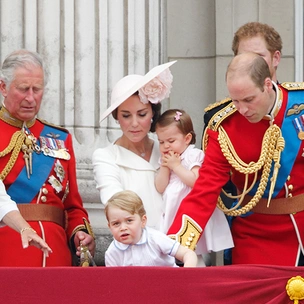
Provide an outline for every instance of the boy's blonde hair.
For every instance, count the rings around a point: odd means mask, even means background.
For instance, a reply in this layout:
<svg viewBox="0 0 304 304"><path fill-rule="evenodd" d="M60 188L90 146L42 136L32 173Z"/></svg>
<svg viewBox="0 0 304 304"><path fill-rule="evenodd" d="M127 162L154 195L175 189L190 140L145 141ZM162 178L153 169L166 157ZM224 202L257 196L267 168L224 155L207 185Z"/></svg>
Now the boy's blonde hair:
<svg viewBox="0 0 304 304"><path fill-rule="evenodd" d="M146 213L146 212L141 199L135 192L129 190L125 190L117 193L112 196L108 201L105 207L105 214L108 221L109 221L108 216L108 211L109 207L116 207L120 209L128 212L133 215L137 214L141 217L147 214Z"/></svg>

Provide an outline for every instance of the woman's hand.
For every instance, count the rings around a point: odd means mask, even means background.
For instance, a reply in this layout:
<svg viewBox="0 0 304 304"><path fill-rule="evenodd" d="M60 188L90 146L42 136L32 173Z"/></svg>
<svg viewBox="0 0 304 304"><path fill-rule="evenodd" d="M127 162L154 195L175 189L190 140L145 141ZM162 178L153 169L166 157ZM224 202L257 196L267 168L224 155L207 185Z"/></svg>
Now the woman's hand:
<svg viewBox="0 0 304 304"><path fill-rule="evenodd" d="M28 248L29 244L30 245L37 247L37 248L42 250L47 257L49 256L49 253L52 253L52 250L44 240L39 236L38 235L34 229L29 226L21 229L20 233L21 235L21 239L23 248Z"/></svg>

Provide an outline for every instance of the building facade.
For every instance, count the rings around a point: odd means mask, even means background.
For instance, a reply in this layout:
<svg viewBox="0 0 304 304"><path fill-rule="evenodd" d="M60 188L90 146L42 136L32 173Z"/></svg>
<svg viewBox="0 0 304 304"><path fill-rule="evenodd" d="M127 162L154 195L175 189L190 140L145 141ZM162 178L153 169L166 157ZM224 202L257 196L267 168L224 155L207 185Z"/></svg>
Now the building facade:
<svg viewBox="0 0 304 304"><path fill-rule="evenodd" d="M225 72L228 63L232 57L231 44L234 33L242 24L251 21L258 21L272 25L281 35L283 40L282 60L278 72L278 81L303 81L303 0L149 0L0 0L0 57L1 63L11 51L22 48L38 51L45 60L48 70L48 83L39 117L67 128L73 135L77 164L77 174L80 192L97 236L97 263L102 265L104 252L111 239L93 178L91 158L93 152L96 148L106 146L121 134L116 123L111 118L99 124L99 116L109 105L110 93L115 82L125 75L130 73L144 74L152 67L171 60L178 60L171 69L174 79L170 98L163 104L163 110L174 107L184 109L192 116L198 138L200 138L203 127L203 110L208 104L226 97Z"/></svg>

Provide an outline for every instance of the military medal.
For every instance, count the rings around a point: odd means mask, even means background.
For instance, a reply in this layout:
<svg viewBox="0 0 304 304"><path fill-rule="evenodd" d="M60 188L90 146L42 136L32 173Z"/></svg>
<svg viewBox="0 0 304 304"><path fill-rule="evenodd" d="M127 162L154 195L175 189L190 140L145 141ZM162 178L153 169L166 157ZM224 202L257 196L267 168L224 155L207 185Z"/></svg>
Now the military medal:
<svg viewBox="0 0 304 304"><path fill-rule="evenodd" d="M293 123L298 135L298 137L300 140L304 140L304 115L301 115L301 116L294 119L293 122Z"/></svg>
<svg viewBox="0 0 304 304"><path fill-rule="evenodd" d="M298 133L298 137L300 140L304 140L304 132L302 131Z"/></svg>
<svg viewBox="0 0 304 304"><path fill-rule="evenodd" d="M41 150L44 154L44 155L52 157L61 159L68 160L70 159L70 155L66 149L64 141L56 138L51 138L40 136L39 139L40 140Z"/></svg>
<svg viewBox="0 0 304 304"><path fill-rule="evenodd" d="M63 187L59 180L57 179L52 175L51 175L48 180L48 181L56 191L58 193L62 191Z"/></svg>
<svg viewBox="0 0 304 304"><path fill-rule="evenodd" d="M60 182L62 182L64 178L65 174L64 168L63 167L60 161L58 159L55 164L55 166L54 171L56 172L56 176L59 178Z"/></svg>

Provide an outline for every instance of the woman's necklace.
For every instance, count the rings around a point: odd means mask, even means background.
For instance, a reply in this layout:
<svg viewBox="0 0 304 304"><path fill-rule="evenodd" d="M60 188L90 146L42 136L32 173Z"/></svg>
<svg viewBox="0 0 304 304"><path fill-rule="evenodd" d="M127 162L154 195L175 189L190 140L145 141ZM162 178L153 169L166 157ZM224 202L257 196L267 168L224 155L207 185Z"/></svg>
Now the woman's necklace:
<svg viewBox="0 0 304 304"><path fill-rule="evenodd" d="M129 150L140 156L143 158L146 156L146 149L144 146L144 150L141 152L136 149L132 150Z"/></svg>
<svg viewBox="0 0 304 304"><path fill-rule="evenodd" d="M151 145L151 142L149 141L141 148L144 148L140 150L133 146L134 147L130 147L128 144L124 144L124 142L120 137L120 139L116 141L116 145L117 144L127 149L137 155L143 158L145 158L148 153L149 150Z"/></svg>

